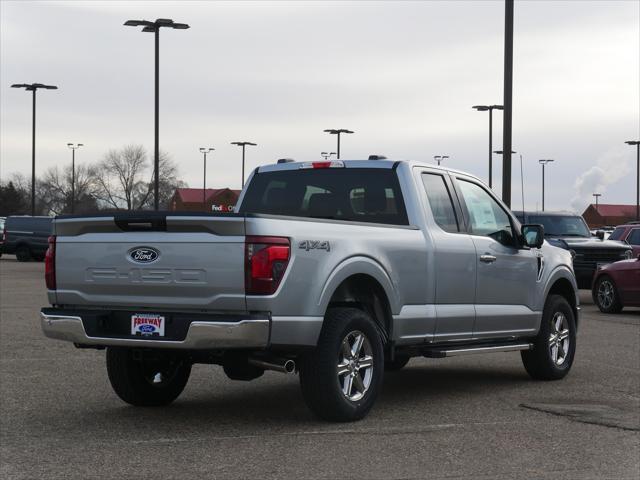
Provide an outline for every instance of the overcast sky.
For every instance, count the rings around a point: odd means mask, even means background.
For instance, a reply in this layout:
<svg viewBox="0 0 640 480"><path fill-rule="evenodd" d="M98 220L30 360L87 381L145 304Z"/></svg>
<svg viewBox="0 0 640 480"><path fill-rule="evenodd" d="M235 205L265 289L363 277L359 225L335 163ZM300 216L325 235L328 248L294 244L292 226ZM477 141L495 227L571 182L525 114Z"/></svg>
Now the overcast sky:
<svg viewBox="0 0 640 480"><path fill-rule="evenodd" d="M71 162L66 142L81 142L87 146L77 154L77 162L97 162L107 150L135 142L153 150L153 35L122 25L127 19L169 18L190 24L190 30L162 30L160 41L160 145L179 165L183 179L192 187L202 187L201 145L216 147L208 168L208 186L238 188L240 183L240 150L229 142L247 140L259 144L247 150L247 170L283 157L305 160L319 159L321 151L335 150L335 137L322 132L327 128L349 128L356 132L342 140L343 159L382 154L395 159L432 160L434 155L449 155L448 165L488 178L488 113L471 110L474 104L502 103L504 8L503 1L324 2L118 2L110 1L36 2L3 0L0 4L0 178L5 179L15 172L30 175L31 98L25 91L9 88L12 83L42 82L60 86L58 91L38 91L37 171ZM526 206L534 209L540 202L540 158L556 159L547 169L547 208L583 209L595 191L602 193L601 203L635 203L635 150L623 141L640 139L640 1L567 1L516 1L514 35L513 146L523 156ZM513 206L521 206L519 157L514 157ZM494 146L499 150L502 140L502 113L494 115ZM501 158L495 156L494 187L500 192Z"/></svg>

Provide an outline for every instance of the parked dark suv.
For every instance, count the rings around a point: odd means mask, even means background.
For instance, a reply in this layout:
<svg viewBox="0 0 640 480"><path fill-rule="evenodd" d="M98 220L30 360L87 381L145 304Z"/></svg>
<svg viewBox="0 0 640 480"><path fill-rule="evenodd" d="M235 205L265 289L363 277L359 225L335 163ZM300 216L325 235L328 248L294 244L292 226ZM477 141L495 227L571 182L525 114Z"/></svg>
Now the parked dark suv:
<svg viewBox="0 0 640 480"><path fill-rule="evenodd" d="M586 223L580 215L570 212L526 212L516 211L515 214L522 224L543 224L545 232L545 239L552 245L572 251L574 269L579 289L590 289L594 275L597 269L605 265L621 260L632 258L632 252L630 247L619 242L604 240L592 236Z"/></svg>
<svg viewBox="0 0 640 480"><path fill-rule="evenodd" d="M52 233L52 217L12 216L6 218L3 236L3 241L0 247L1 254L15 254L18 261L28 261L34 259L40 261L44 259L46 251L48 247L48 238Z"/></svg>

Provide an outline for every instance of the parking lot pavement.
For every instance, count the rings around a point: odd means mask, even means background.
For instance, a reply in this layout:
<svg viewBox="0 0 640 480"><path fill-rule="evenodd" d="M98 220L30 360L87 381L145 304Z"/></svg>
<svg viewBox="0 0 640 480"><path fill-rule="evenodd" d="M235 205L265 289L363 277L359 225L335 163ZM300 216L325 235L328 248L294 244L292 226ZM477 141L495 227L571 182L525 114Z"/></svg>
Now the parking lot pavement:
<svg viewBox="0 0 640 480"><path fill-rule="evenodd" d="M148 409L128 407L113 394L106 375L104 352L75 349L72 345L42 337L37 311L46 304L42 263L17 263L13 257L0 257L0 479L66 478L235 478L364 478L369 479L458 478L640 479L640 309L613 316L602 315L590 302L588 292L583 292L583 312L579 329L577 355L571 374L560 382L534 382L527 377L516 352L435 360L416 358L403 371L386 375L383 393L372 413L362 421L350 424L328 424L314 419L303 404L296 377L271 372L249 383L228 381L219 367L196 365L184 394L170 407Z"/></svg>

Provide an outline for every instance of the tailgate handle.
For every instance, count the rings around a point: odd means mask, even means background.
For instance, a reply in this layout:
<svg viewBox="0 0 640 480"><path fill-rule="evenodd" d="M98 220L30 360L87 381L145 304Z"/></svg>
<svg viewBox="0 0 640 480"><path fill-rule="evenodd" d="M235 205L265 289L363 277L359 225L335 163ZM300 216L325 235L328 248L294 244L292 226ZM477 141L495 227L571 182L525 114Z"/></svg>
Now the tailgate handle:
<svg viewBox="0 0 640 480"><path fill-rule="evenodd" d="M151 217L147 216L143 217L115 216L114 219L115 224L123 231L167 231L166 216L157 216Z"/></svg>

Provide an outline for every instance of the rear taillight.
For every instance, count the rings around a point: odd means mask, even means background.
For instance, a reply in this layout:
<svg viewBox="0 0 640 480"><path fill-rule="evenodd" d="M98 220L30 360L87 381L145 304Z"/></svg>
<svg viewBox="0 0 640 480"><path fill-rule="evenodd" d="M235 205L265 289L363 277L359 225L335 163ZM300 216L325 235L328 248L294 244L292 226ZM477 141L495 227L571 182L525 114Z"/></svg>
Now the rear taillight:
<svg viewBox="0 0 640 480"><path fill-rule="evenodd" d="M290 242L288 238L284 237L256 236L247 236L245 246L245 290L247 295L270 295L275 293L286 270L290 256Z"/></svg>
<svg viewBox="0 0 640 480"><path fill-rule="evenodd" d="M55 258L56 248L56 236L50 236L48 239L49 246L46 252L45 259L45 274L46 286L48 290L56 290Z"/></svg>

